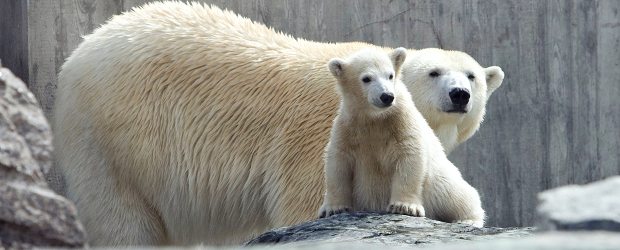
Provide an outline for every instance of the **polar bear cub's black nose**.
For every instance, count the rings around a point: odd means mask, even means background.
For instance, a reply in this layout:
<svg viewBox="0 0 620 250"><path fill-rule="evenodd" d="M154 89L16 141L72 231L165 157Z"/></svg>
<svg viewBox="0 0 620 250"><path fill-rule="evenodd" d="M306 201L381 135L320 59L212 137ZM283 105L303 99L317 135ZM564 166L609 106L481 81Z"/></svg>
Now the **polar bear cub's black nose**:
<svg viewBox="0 0 620 250"><path fill-rule="evenodd" d="M383 93L382 95L381 93L380 99L383 103L386 107L387 106L391 105L394 99L394 95L391 93Z"/></svg>
<svg viewBox="0 0 620 250"><path fill-rule="evenodd" d="M449 93L450 98L453 104L461 105L465 105L469 102L470 94L468 90L461 88L453 88Z"/></svg>

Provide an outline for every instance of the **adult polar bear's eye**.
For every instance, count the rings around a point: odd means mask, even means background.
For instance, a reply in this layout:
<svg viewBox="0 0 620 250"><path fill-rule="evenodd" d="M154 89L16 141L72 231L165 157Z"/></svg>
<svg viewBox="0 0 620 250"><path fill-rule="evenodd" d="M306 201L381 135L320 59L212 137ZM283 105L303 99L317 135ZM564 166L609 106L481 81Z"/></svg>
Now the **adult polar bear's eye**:
<svg viewBox="0 0 620 250"><path fill-rule="evenodd" d="M371 80L372 79L368 76L364 76L362 79L363 82L365 83L369 83Z"/></svg>
<svg viewBox="0 0 620 250"><path fill-rule="evenodd" d="M429 76L433 77L437 77L439 76L439 72L436 70L434 70L430 72L429 75Z"/></svg>
<svg viewBox="0 0 620 250"><path fill-rule="evenodd" d="M470 73L469 75L468 73L468 79L472 80L476 78L475 77L474 75Z"/></svg>
<svg viewBox="0 0 620 250"><path fill-rule="evenodd" d="M393 78L393 74L390 74L389 76L389 80L392 80Z"/></svg>

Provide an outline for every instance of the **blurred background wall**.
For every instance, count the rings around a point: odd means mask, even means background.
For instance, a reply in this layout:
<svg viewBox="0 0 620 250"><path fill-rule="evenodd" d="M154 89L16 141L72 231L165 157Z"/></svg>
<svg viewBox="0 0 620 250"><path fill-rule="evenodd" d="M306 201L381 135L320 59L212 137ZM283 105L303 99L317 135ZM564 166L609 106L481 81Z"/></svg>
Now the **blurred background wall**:
<svg viewBox="0 0 620 250"><path fill-rule="evenodd" d="M536 194L540 191L562 185L587 183L620 173L620 17L620 0L581 1L559 0L439 0L435 1L375 0L361 1L339 0L326 1L318 0L214 0L201 2L212 3L296 37L325 42L363 41L383 46L417 48L435 47L451 50L461 50L471 55L483 66L499 65L506 74L503 84L489 100L486 118L480 130L468 141L453 151L449 157L461 170L466 180L479 190L488 216L488 226L533 226L535 219ZM57 75L63 62L82 40L82 36L90 33L112 16L150 1L142 0L0 0L0 58L4 66L8 67L26 82L39 100L48 119L53 107ZM48 175L49 184L58 192L64 195L64 181L56 170Z"/></svg>

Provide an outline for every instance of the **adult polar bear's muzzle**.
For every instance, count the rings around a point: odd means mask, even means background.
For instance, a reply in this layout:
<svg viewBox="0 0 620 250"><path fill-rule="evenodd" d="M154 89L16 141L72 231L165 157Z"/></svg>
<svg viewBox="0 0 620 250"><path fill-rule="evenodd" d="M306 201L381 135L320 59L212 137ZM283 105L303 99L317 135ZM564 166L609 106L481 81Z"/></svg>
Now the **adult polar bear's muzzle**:
<svg viewBox="0 0 620 250"><path fill-rule="evenodd" d="M449 112L467 113L469 111L468 109L468 105L470 98L470 93L469 89L457 87L451 89L448 95L449 95L452 105L448 111Z"/></svg>
<svg viewBox="0 0 620 250"><path fill-rule="evenodd" d="M460 88L456 87L458 88L453 88L449 93L450 98L452 102L452 104L459 105L467 105L469 101L470 95L470 91L464 88Z"/></svg>
<svg viewBox="0 0 620 250"><path fill-rule="evenodd" d="M470 100L471 94L471 85L470 80L464 73L451 71L447 73L440 78L440 84L442 95L444 96L441 107L444 112L453 113L466 113L470 111L472 107Z"/></svg>

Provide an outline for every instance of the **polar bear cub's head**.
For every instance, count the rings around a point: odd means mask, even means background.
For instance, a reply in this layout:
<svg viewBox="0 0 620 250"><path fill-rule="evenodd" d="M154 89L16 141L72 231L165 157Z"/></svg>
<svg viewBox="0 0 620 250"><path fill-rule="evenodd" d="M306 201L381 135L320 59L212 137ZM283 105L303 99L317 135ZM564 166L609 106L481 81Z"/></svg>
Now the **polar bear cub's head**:
<svg viewBox="0 0 620 250"><path fill-rule="evenodd" d="M331 59L328 63L328 67L331 72L336 78L338 83L337 88L342 98L343 104L349 108L356 107L358 111L369 111L372 113L380 113L395 105L395 83L400 73L401 67L406 58L407 52L404 48L398 48L388 53L372 49L368 49L362 50L351 55L345 59L335 58Z"/></svg>

